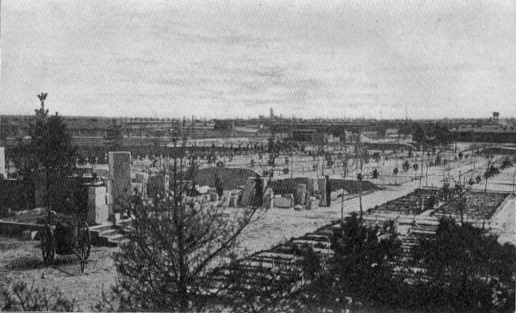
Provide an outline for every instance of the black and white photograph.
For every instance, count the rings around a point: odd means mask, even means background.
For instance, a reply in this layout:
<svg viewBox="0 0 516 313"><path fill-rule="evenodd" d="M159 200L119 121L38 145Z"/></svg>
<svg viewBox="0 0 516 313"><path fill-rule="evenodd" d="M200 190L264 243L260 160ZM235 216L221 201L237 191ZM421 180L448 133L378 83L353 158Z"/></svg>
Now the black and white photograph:
<svg viewBox="0 0 516 313"><path fill-rule="evenodd" d="M0 311L99 312L346 313L515 312L516 278L516 1L509 0L0 0Z"/></svg>

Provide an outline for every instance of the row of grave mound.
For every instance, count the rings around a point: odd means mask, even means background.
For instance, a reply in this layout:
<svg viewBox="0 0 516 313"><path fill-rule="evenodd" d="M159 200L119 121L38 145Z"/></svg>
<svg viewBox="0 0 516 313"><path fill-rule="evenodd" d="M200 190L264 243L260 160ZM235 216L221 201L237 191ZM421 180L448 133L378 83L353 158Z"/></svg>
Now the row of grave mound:
<svg viewBox="0 0 516 313"><path fill-rule="evenodd" d="M209 276L208 283L212 288L217 288L235 279L240 280L241 284L235 284L236 289L244 288L248 290L270 290L274 288L289 288L297 281L301 281L308 273L304 273L303 264L312 253L318 255L320 260L327 259L335 254L331 244L335 239L336 234L342 231L342 225L340 221L335 221L296 238L292 238L288 241L276 245L272 248L256 252L227 266L220 267L213 270ZM410 263L412 246L417 245L420 238L427 238L434 235L437 226L432 225L432 231L420 234L415 233L411 236L401 236L403 251L400 256L393 262L397 264L394 275L402 275L407 278L415 277L411 272L414 268L406 266ZM380 233L385 232L389 224L387 220L382 222L377 228ZM371 227L377 227L366 220L366 226Z"/></svg>

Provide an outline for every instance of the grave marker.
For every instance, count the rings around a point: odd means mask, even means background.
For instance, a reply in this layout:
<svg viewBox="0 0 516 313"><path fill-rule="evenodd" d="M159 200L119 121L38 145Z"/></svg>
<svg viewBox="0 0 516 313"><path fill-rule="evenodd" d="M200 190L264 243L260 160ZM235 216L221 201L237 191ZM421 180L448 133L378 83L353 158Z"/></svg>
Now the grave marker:
<svg viewBox="0 0 516 313"><path fill-rule="evenodd" d="M88 189L88 198L87 217L87 221L90 225L103 223L107 221L109 217L109 209L107 201L106 192L106 186L89 186Z"/></svg>
<svg viewBox="0 0 516 313"><path fill-rule="evenodd" d="M266 189L264 193L264 199L263 203L265 208L270 209L274 207L273 203L274 195L272 188L266 188Z"/></svg>
<svg viewBox="0 0 516 313"><path fill-rule="evenodd" d="M125 201L129 200L131 193L131 170L130 166L131 162L131 156L130 152L108 152L109 166L109 180L112 182L109 190L113 203L109 213L111 216L115 213L120 213L120 205Z"/></svg>
<svg viewBox="0 0 516 313"><path fill-rule="evenodd" d="M295 203L297 204L304 205L306 201L306 191L307 189L306 184L298 184L296 188L296 192Z"/></svg>
<svg viewBox="0 0 516 313"><path fill-rule="evenodd" d="M228 207L230 203L231 193L230 191L224 191L222 196L220 200L219 206L226 207Z"/></svg>
<svg viewBox="0 0 516 313"><path fill-rule="evenodd" d="M4 178L7 178L6 171L5 154L5 149L4 147L0 147L0 175L3 175Z"/></svg>
<svg viewBox="0 0 516 313"><path fill-rule="evenodd" d="M146 190L147 196L147 197L152 198L154 198L159 194L164 197L165 191L165 179L163 175L157 174L159 175L152 175L147 178Z"/></svg>
<svg viewBox="0 0 516 313"><path fill-rule="evenodd" d="M309 178L308 180L307 189L307 196L310 197L314 195L319 190L318 188L318 184L317 180L313 178Z"/></svg>

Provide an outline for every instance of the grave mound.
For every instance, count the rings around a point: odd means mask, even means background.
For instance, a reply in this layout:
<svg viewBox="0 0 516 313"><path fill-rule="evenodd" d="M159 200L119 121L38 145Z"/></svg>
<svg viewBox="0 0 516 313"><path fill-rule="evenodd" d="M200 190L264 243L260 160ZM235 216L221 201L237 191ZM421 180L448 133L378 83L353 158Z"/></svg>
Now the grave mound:
<svg viewBox="0 0 516 313"><path fill-rule="evenodd" d="M270 185L273 190L275 194L296 194L297 185L302 184L308 185L309 178L305 177L297 177L299 178L294 178L277 180L270 182ZM330 179L330 185L331 191L333 191L342 189L346 190L349 194L357 194L360 190L359 186L359 182L354 180L334 179ZM381 189L374 184L368 181L361 181L363 193L374 191L379 189Z"/></svg>
<svg viewBox="0 0 516 313"><path fill-rule="evenodd" d="M245 185L249 177L253 177L258 174L252 170L239 168L212 167L214 168L197 169L194 171L192 176L196 183L202 186L206 185L211 187L215 187L215 175L218 175L222 180L224 189L227 190L237 189L240 186Z"/></svg>
<svg viewBox="0 0 516 313"><path fill-rule="evenodd" d="M371 192L380 189L379 187L369 181L362 181L361 183L355 180L334 179L330 179L330 185L332 191L342 189L346 190L350 194L358 194L360 190L360 186L363 193L367 192Z"/></svg>

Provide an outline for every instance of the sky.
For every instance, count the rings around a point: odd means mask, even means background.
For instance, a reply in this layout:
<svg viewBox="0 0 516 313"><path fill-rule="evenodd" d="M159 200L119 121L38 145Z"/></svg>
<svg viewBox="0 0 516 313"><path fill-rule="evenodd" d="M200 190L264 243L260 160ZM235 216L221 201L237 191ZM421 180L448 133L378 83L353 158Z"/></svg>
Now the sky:
<svg viewBox="0 0 516 313"><path fill-rule="evenodd" d="M515 117L516 67L515 2L511 0L479 1L475 0L459 1L387 0L383 1L298 1L218 0L214 1L108 0L1 0L1 41L0 114L32 114L39 103L36 94L48 91L47 107L64 115L148 117L171 118L189 116L213 118L252 117L268 114L271 106L277 115L302 117L359 118L430 118L488 118L494 110L502 117Z"/></svg>

